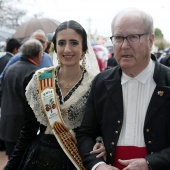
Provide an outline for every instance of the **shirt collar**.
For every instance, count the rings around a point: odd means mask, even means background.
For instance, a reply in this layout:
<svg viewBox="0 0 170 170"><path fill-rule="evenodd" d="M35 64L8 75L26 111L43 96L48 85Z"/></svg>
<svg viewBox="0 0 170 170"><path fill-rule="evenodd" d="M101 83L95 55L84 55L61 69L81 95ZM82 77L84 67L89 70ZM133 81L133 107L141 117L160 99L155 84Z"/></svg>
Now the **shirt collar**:
<svg viewBox="0 0 170 170"><path fill-rule="evenodd" d="M13 53L9 52L5 52L11 55L12 56L14 56Z"/></svg>
<svg viewBox="0 0 170 170"><path fill-rule="evenodd" d="M133 78L125 74L124 72L122 73L121 84L125 84L127 82L132 79L135 79L140 82L144 84L146 81L151 75L152 73L153 75L155 64L155 62L150 59L148 66L140 73L135 77L133 77Z"/></svg>

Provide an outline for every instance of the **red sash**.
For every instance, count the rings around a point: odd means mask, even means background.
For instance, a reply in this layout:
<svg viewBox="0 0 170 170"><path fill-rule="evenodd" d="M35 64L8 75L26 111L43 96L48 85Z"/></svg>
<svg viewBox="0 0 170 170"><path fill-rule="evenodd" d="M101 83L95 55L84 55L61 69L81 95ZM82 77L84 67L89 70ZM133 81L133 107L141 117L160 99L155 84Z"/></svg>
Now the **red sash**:
<svg viewBox="0 0 170 170"><path fill-rule="evenodd" d="M124 168L125 168L125 167L121 165L118 161L118 159L126 160L138 158L144 158L147 154L146 147L142 147L130 146L117 146L115 152L114 157L114 161L113 166L114 166L121 170Z"/></svg>

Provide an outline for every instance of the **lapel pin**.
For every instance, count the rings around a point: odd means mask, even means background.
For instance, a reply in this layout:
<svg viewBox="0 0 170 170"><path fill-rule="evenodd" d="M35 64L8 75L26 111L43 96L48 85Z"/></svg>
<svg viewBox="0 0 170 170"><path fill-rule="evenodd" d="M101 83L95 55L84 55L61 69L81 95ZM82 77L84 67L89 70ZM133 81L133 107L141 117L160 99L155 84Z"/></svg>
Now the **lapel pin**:
<svg viewBox="0 0 170 170"><path fill-rule="evenodd" d="M163 96L164 92L163 91L159 91L157 92L159 96Z"/></svg>

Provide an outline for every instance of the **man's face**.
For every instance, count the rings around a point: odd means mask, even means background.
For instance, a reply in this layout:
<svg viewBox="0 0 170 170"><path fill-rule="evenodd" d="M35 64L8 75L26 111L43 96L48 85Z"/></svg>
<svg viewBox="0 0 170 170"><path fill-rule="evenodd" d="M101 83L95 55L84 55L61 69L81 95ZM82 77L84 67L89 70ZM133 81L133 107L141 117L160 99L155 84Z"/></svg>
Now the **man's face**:
<svg viewBox="0 0 170 170"><path fill-rule="evenodd" d="M44 52L47 46L47 41L45 35L42 33L36 33L33 35L33 39L34 38L40 41L43 47L43 50Z"/></svg>
<svg viewBox="0 0 170 170"><path fill-rule="evenodd" d="M122 43L123 44L114 44L114 55L118 63L124 72L128 75L132 77L136 76L138 74L144 69L145 69L149 62L150 58L150 53L152 46L154 38L154 35L146 34L147 32L146 32L142 18L139 15L135 14L127 14L119 16L115 23L113 28L114 36L120 36L125 37L129 35L140 34L145 34L145 35L140 36L140 38L138 42L133 43L129 41L128 42L126 38Z"/></svg>

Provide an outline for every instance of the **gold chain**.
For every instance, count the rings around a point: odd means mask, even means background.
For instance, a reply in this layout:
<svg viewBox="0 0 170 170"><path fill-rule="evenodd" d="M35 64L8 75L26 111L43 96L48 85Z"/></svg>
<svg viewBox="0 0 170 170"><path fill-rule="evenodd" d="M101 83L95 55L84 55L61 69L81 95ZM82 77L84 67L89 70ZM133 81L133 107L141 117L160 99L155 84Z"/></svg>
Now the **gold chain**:
<svg viewBox="0 0 170 170"><path fill-rule="evenodd" d="M65 83L64 85L64 89L68 90L72 88L72 83L69 82L65 80L65 79L64 75L60 72L62 76L64 79L63 79ZM76 78L80 75L80 71L77 75L78 75ZM75 78L74 80L76 80Z"/></svg>
<svg viewBox="0 0 170 170"><path fill-rule="evenodd" d="M70 89L71 87L70 88L71 84L68 82L67 82L64 80L66 84L64 84L64 89Z"/></svg>

